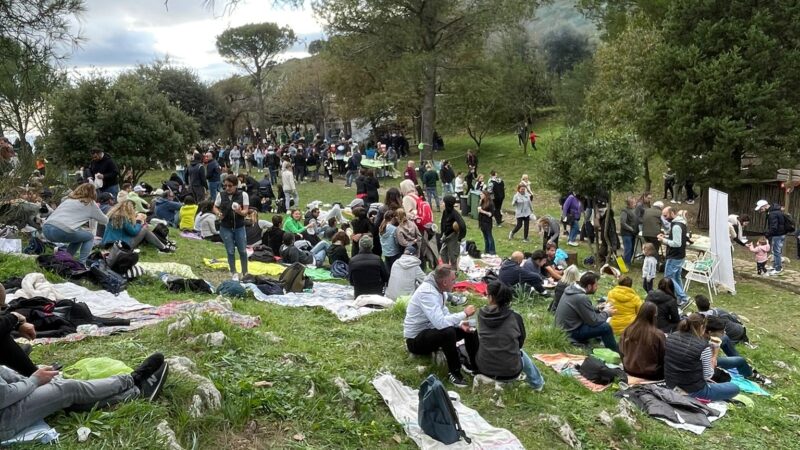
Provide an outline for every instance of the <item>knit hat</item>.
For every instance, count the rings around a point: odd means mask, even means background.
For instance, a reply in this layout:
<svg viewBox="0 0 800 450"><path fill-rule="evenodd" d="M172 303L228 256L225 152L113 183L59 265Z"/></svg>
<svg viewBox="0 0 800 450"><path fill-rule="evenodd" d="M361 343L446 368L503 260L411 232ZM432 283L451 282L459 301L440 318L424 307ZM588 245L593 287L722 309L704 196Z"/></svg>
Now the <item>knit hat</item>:
<svg viewBox="0 0 800 450"><path fill-rule="evenodd" d="M415 255L417 254L417 250L415 246L411 245L410 245L405 248L404 254L409 255Z"/></svg>

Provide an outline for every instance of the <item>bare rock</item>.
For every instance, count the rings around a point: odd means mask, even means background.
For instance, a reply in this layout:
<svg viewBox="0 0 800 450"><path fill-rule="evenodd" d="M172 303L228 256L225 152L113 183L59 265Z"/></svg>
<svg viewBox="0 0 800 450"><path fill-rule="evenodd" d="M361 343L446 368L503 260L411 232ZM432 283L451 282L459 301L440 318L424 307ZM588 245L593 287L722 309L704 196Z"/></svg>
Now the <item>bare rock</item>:
<svg viewBox="0 0 800 450"><path fill-rule="evenodd" d="M178 442L176 436L174 432L170 427L166 420L162 420L157 426L156 430L157 434L162 440L164 444L166 444L165 448L168 450L183 450L183 448Z"/></svg>
<svg viewBox="0 0 800 450"><path fill-rule="evenodd" d="M566 444L575 449L582 449L582 445L571 427L565 420L558 416L543 414L539 415L540 420L545 421L555 428L558 435Z"/></svg>
<svg viewBox="0 0 800 450"><path fill-rule="evenodd" d="M192 400L192 404L189 409L190 415L195 418L203 416L206 411L217 411L221 406L222 398L221 394L210 379L195 373L197 369L195 364L186 357L178 356L166 359L171 371L179 374L198 384Z"/></svg>

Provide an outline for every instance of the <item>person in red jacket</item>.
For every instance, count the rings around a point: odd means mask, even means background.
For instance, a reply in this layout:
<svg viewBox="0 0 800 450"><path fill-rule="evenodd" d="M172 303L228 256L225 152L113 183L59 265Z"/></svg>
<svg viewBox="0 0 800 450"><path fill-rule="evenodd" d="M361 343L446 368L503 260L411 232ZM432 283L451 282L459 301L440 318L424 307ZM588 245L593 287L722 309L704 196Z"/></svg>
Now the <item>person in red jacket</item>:
<svg viewBox="0 0 800 450"><path fill-rule="evenodd" d="M536 140L537 136L533 130L531 130L529 137L530 142L533 150L536 150Z"/></svg>
<svg viewBox="0 0 800 450"><path fill-rule="evenodd" d="M417 180L417 175L415 167L415 164L413 160L409 160L407 164L407 167L404 173L405 180L406 179L410 180L415 184L413 185L417 185L418 181Z"/></svg>

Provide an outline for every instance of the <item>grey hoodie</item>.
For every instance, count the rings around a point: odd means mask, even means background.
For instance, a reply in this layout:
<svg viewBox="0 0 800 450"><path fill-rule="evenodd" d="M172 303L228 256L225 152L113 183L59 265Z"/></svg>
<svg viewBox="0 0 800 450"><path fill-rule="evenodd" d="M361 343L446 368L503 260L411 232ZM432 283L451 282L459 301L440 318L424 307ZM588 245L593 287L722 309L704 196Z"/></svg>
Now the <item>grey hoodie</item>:
<svg viewBox="0 0 800 450"><path fill-rule="evenodd" d="M480 345L476 357L476 363L481 373L494 378L509 379L518 376L522 369L521 356L520 352L526 337L524 323L520 315L512 310L508 306L500 307L493 305L486 305L478 311L478 333Z"/></svg>
<svg viewBox="0 0 800 450"><path fill-rule="evenodd" d="M441 330L458 325L467 318L465 312L450 313L444 303L444 294L438 289L432 271L412 295L408 305L404 322L404 329L403 334L406 339L414 339L420 332L430 329L436 329Z"/></svg>
<svg viewBox="0 0 800 450"><path fill-rule="evenodd" d="M389 280L388 285L385 292L385 296L393 300L397 300L397 297L412 294L419 284L421 284L425 278L425 274L421 268L421 262L419 258L413 255L406 255L404 254L393 263Z"/></svg>
<svg viewBox="0 0 800 450"><path fill-rule="evenodd" d="M568 332L574 331L584 324L592 326L598 325L607 320L609 316L606 312L600 312L596 310L584 289L577 284L573 284L566 288L556 310L555 317L556 324Z"/></svg>

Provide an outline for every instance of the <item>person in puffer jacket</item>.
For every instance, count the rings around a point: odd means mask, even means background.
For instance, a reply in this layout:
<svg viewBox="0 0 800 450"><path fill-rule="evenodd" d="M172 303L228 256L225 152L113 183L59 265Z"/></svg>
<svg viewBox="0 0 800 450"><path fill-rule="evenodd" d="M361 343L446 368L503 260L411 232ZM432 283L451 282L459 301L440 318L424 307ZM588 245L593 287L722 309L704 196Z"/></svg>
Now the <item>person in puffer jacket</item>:
<svg viewBox="0 0 800 450"><path fill-rule="evenodd" d="M418 250L413 246L407 246L403 254L392 266L389 281L385 292L385 296L393 300L401 296L412 294L417 287L422 283L425 278L425 274L421 267L421 261L416 255Z"/></svg>
<svg viewBox="0 0 800 450"><path fill-rule="evenodd" d="M478 311L478 329L479 345L476 357L476 365L481 374L500 381L516 379L520 373L524 372L528 383L535 391L542 391L545 382L537 368L523 348L526 337L526 331L522 317L510 308L510 303L512 299L512 291L505 283L494 281L488 285L488 304Z"/></svg>
<svg viewBox="0 0 800 450"><path fill-rule="evenodd" d="M610 305L617 311L610 319L610 324L615 335L618 336L634 321L643 302L641 298L632 287L633 282L631 278L626 276L620 279L617 286L612 289L607 295L607 299Z"/></svg>

